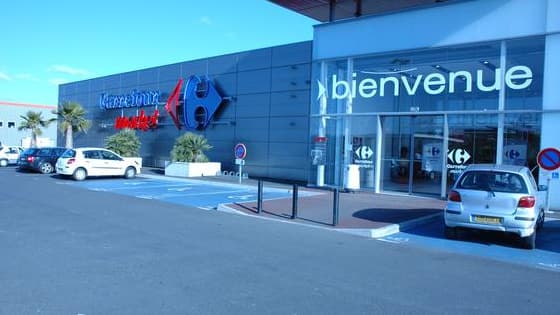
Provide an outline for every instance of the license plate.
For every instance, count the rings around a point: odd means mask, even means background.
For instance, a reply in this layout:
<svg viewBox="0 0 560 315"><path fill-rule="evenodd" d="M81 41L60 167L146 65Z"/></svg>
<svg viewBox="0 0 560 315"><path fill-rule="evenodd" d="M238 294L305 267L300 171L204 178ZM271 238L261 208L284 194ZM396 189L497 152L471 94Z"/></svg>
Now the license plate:
<svg viewBox="0 0 560 315"><path fill-rule="evenodd" d="M501 224L502 222L502 218L497 217L483 216L474 216L474 221L478 223L491 224Z"/></svg>

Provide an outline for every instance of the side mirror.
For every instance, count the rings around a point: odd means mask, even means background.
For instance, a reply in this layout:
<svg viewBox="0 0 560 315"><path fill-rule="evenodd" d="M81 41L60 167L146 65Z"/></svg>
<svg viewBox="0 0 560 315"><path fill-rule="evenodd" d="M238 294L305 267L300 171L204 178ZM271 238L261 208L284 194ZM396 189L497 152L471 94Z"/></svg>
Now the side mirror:
<svg viewBox="0 0 560 315"><path fill-rule="evenodd" d="M546 185L538 185L538 191L546 191L548 190L548 186Z"/></svg>

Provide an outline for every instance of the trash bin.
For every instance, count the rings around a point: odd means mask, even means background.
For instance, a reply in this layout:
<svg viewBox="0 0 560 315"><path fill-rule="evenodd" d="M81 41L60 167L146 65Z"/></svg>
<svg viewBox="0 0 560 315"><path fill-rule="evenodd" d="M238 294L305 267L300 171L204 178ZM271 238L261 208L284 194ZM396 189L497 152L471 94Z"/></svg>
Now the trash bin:
<svg viewBox="0 0 560 315"><path fill-rule="evenodd" d="M348 164L350 165L346 165L346 169L344 181L344 188L350 190L359 190L360 188L360 176L359 165L353 164Z"/></svg>

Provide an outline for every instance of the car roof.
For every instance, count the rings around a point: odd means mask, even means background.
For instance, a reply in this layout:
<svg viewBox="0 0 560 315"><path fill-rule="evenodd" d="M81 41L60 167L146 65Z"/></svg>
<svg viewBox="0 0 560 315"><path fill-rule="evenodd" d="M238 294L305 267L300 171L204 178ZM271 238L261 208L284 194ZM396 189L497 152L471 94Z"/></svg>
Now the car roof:
<svg viewBox="0 0 560 315"><path fill-rule="evenodd" d="M464 170L467 171L497 171L514 172L518 173L523 171L523 170L527 168L526 166L499 164L501 165L495 164L471 164Z"/></svg>

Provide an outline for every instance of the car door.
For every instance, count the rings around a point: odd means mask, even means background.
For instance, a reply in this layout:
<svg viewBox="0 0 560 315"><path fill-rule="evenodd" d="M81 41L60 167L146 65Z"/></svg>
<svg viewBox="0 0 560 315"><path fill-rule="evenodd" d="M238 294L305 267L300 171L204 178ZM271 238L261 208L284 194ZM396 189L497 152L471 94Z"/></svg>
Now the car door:
<svg viewBox="0 0 560 315"><path fill-rule="evenodd" d="M105 170L104 162L99 151L100 150L84 150L83 153L84 160L83 161L83 165L86 169L89 176L101 176L105 175Z"/></svg>
<svg viewBox="0 0 560 315"><path fill-rule="evenodd" d="M123 175L125 166L126 166L124 161L121 157L117 155L112 152L105 150L99 150L100 154L102 158L104 165L104 175L108 175L112 176L117 175Z"/></svg>

